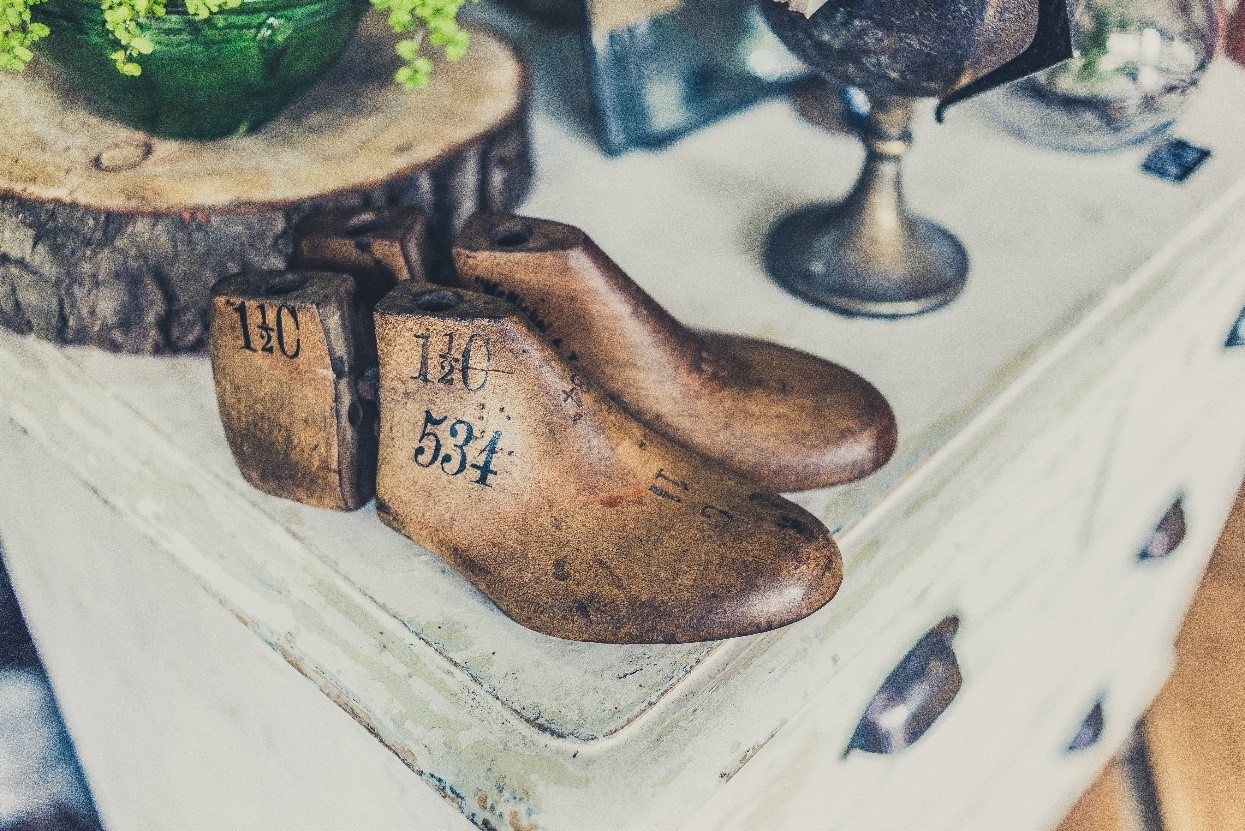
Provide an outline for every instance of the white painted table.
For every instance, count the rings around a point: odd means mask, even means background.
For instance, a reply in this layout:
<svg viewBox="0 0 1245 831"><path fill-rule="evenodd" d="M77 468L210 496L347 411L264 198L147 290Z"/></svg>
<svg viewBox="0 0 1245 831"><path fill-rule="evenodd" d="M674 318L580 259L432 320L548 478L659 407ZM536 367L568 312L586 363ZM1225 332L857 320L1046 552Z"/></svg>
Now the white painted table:
<svg viewBox="0 0 1245 831"><path fill-rule="evenodd" d="M953 306L921 318L890 322L844 319L803 305L766 280L757 264L760 235L776 215L803 202L846 190L861 157L856 143L801 124L781 101L761 105L659 153L607 160L547 120L537 120L539 183L526 212L581 224L675 315L695 324L760 335L833 358L867 375L893 400L903 436L894 462L865 483L796 497L838 531L847 573L840 596L810 619L776 632L712 645L623 647L563 642L526 631L504 618L453 571L377 522L372 510L332 515L253 492L234 469L217 419L207 361L124 358L0 335L0 529L11 571L110 831L226 829L504 829L527 831L794 829L1048 829L1128 732L1168 672L1172 638L1239 482L1245 457L1245 350L1223 348L1245 297L1245 70L1217 65L1179 133L1214 150L1214 158L1181 187L1139 173L1141 150L1108 157L1056 155L1003 137L966 107L941 128L923 125L909 168L911 201L959 233L973 256L970 286ZM950 613L962 619L955 647L966 683L951 707L915 747L893 756L842 753L870 696L919 636ZM1183 496L1189 536L1170 558L1140 564L1135 556L1176 496ZM1076 754L1063 749L1097 699L1107 714L1102 741Z"/></svg>

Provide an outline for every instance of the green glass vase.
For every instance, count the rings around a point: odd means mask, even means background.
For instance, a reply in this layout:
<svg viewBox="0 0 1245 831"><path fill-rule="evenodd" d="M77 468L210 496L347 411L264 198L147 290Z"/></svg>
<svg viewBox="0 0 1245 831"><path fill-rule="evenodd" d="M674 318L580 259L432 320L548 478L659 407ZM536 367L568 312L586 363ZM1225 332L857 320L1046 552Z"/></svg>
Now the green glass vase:
<svg viewBox="0 0 1245 831"><path fill-rule="evenodd" d="M237 9L223 10L202 21L191 16L179 0L168 0L167 15L153 19L142 31L155 45L152 54L140 56L141 76L120 74L110 55L120 47L105 27L99 0L49 0L35 7L36 17L53 31L38 47L39 53L61 79L76 88L106 116L161 138L208 140L242 134L262 125L305 92L339 57L351 39L368 4L365 0L247 0Z"/></svg>

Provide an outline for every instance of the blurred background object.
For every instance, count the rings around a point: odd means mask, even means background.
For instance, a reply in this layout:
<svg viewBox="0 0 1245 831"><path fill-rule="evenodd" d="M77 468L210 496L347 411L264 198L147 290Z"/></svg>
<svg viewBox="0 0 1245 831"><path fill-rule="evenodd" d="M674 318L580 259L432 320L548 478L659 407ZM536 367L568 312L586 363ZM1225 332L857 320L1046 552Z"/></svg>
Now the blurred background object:
<svg viewBox="0 0 1245 831"><path fill-rule="evenodd" d="M0 831L98 831L100 827L89 791L8 579L0 549Z"/></svg>
<svg viewBox="0 0 1245 831"><path fill-rule="evenodd" d="M1090 152L1112 151L1143 142L1167 130L1179 116L1214 57L1222 33L1224 12L1221 0L1085 0L1074 17L1073 35L1079 55L1059 65L1013 83L983 99L987 111L1007 132L1023 140L1059 150Z"/></svg>
<svg viewBox="0 0 1245 831"><path fill-rule="evenodd" d="M593 81L598 109L600 143L607 152L615 153L631 147L657 147L766 96L783 91L787 85L808 73L804 66L790 54L764 24L753 0L684 0L672 13L637 20L623 27L603 28L598 12L603 3L591 4L589 41L593 60Z"/></svg>
<svg viewBox="0 0 1245 831"><path fill-rule="evenodd" d="M777 41L763 22L753 0L651 0L642 3L620 0L504 0L504 4L547 30L550 37L526 37L534 63L560 76L541 85L570 90L565 99L590 98L588 110L571 113L586 125L606 153L615 154L634 148L657 148L769 95L781 94L809 71ZM566 53L580 49L587 60L577 60Z"/></svg>
<svg viewBox="0 0 1245 831"><path fill-rule="evenodd" d="M1245 616L1245 491L1243 487L1177 639L1175 671L1123 752L1110 763L1093 786L1071 810L1057 831L1245 831L1245 698L1245 641L1240 637L1239 623Z"/></svg>
<svg viewBox="0 0 1245 831"><path fill-rule="evenodd" d="M1245 5L1238 4L1227 28L1226 43L1226 52L1230 58L1238 63L1245 64Z"/></svg>
<svg viewBox="0 0 1245 831"><path fill-rule="evenodd" d="M820 76L812 76L802 80L794 86L791 95L792 105L801 118L828 132L857 134L867 127L870 105L867 95L860 88L839 83Z"/></svg>
<svg viewBox="0 0 1245 831"><path fill-rule="evenodd" d="M524 14L535 18L554 26L573 26L587 23L587 6L585 0L501 0L507 5Z"/></svg>

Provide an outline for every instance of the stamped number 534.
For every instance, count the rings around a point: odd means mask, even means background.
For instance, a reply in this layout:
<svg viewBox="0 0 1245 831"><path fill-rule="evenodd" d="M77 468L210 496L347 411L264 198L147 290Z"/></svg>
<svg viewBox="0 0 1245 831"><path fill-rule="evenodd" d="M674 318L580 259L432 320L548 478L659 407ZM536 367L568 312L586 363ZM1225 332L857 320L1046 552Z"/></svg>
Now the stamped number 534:
<svg viewBox="0 0 1245 831"><path fill-rule="evenodd" d="M476 454L477 462L469 463L468 447L477 437L471 423L461 419L453 420L447 429L448 439L443 439L437 428L445 424L449 416L435 417L430 410L426 410L418 445L413 456L415 463L428 469L439 462L440 468L447 475L458 476L470 469L478 473L472 481L480 486L491 487L488 481L489 477L497 473L492 464L501 436L501 431L494 431L484 446Z"/></svg>

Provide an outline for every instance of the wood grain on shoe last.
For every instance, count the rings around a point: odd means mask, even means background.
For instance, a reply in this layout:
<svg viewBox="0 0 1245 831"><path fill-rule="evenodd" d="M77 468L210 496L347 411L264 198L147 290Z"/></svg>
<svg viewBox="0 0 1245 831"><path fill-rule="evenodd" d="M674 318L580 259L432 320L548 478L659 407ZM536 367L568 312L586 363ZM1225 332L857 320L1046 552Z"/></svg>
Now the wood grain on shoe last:
<svg viewBox="0 0 1245 831"><path fill-rule="evenodd" d="M694 331L680 324L645 293L579 229L561 223L502 214L476 214L459 235L452 255L462 285L508 300L520 308L574 368L610 394L633 415L661 433L777 491L793 491L838 484L863 477L882 466L893 453L897 435L894 414L882 394L864 379L840 366L793 349L742 336Z"/></svg>
<svg viewBox="0 0 1245 831"><path fill-rule="evenodd" d="M210 332L211 357L221 420L234 458L247 481L264 492L323 508L352 510L366 503L374 494L377 418L375 397L362 394L368 388L364 375L377 364L369 307L358 302L356 281L348 275L311 271L246 273L226 278L213 287Z"/></svg>
<svg viewBox="0 0 1245 831"><path fill-rule="evenodd" d="M380 367L381 418L376 507L382 520L449 562L512 619L537 631L569 639L623 643L700 641L750 634L787 624L809 615L831 599L841 582L841 560L835 543L818 519L776 494L748 482L640 424L576 372L520 311L502 300L457 289L405 281L377 306L375 318Z"/></svg>

